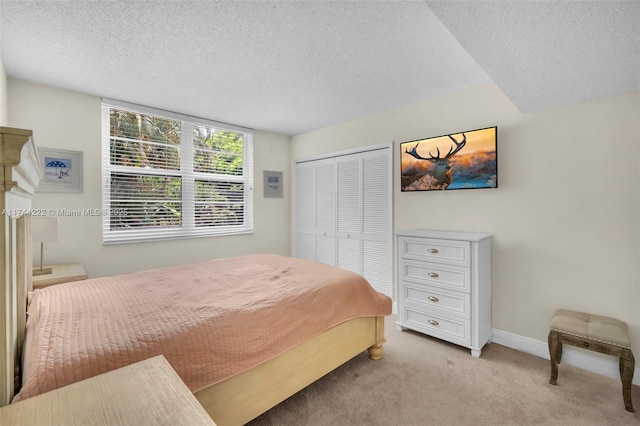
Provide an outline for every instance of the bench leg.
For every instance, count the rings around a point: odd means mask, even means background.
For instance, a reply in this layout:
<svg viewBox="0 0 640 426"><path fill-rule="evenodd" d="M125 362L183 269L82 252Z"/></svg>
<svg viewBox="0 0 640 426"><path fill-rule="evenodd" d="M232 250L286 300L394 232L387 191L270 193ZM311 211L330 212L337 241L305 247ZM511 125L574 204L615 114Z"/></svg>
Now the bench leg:
<svg viewBox="0 0 640 426"><path fill-rule="evenodd" d="M557 332L552 330L548 336L548 343L550 356L551 366L551 375L549 383L555 386L557 382L558 370L558 362L560 361L562 353L562 346L559 342L558 336Z"/></svg>
<svg viewBox="0 0 640 426"><path fill-rule="evenodd" d="M628 412L634 412L631 396L631 390L633 374L634 374L635 362L633 355L630 349L625 349L620 359L619 364L620 371L623 388L623 396L625 407Z"/></svg>

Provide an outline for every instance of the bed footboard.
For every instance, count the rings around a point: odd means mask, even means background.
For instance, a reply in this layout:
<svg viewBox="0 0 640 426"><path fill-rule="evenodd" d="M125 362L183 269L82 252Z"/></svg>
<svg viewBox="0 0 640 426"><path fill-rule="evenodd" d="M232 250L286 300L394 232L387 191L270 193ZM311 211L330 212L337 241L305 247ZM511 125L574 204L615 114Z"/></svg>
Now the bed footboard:
<svg viewBox="0 0 640 426"><path fill-rule="evenodd" d="M368 348L370 358L379 360L382 356L384 340L384 316L353 319L336 326L272 359L258 366L194 393L196 397L218 426L243 425L351 359Z"/></svg>

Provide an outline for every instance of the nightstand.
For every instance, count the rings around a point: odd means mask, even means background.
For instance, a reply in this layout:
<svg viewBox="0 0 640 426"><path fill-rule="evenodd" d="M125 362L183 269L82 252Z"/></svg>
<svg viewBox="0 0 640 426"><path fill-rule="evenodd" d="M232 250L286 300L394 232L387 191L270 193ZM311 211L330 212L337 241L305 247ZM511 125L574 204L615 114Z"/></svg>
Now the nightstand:
<svg viewBox="0 0 640 426"><path fill-rule="evenodd" d="M52 268L52 273L41 275L33 275L33 290L56 284L87 279L87 275L82 265L80 264L58 264L56 265L48 265L44 266ZM35 271L38 268L34 268Z"/></svg>
<svg viewBox="0 0 640 426"><path fill-rule="evenodd" d="M0 424L16 426L45 425L86 426L94 425L149 426L166 426L183 425L216 426L213 421L188 388L162 355L155 357L47 392L0 408Z"/></svg>

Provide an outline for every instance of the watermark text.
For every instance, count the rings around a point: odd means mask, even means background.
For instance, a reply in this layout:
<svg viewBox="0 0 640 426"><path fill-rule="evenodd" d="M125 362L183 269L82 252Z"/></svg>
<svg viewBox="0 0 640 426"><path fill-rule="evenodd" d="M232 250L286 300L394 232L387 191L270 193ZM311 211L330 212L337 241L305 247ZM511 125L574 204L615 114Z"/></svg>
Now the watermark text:
<svg viewBox="0 0 640 426"><path fill-rule="evenodd" d="M46 217L92 217L115 216L126 216L129 212L125 209L63 209L59 208L55 209L37 209L3 209L1 213L4 216L18 217L21 216Z"/></svg>

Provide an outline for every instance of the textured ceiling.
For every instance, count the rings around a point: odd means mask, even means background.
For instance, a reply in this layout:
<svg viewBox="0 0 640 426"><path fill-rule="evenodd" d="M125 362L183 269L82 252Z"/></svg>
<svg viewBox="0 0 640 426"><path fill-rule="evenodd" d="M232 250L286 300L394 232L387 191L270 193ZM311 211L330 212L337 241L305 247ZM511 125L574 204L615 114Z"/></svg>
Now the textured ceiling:
<svg viewBox="0 0 640 426"><path fill-rule="evenodd" d="M640 90L640 1L521 1L498 5L494 2L427 2L436 15L482 68L522 112L527 112Z"/></svg>
<svg viewBox="0 0 640 426"><path fill-rule="evenodd" d="M10 77L291 136L492 81L524 112L640 90L640 2L544 2L300 1L224 2L202 1L0 1L0 45L3 62Z"/></svg>

